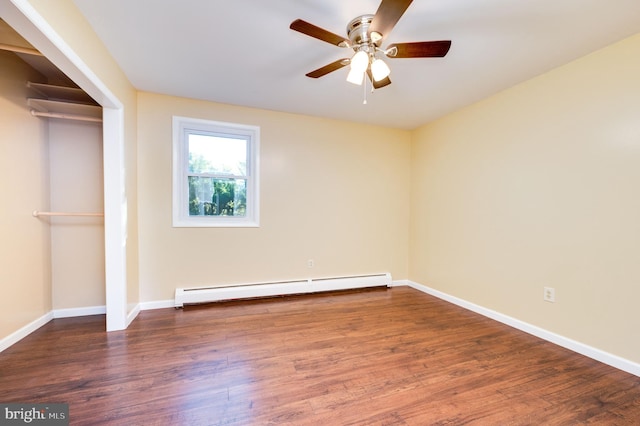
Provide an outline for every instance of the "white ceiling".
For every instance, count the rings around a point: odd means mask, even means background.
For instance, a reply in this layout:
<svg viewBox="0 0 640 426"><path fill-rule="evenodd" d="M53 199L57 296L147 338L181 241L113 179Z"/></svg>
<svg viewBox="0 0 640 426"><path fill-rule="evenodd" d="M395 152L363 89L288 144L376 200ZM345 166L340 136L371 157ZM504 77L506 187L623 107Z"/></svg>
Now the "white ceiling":
<svg viewBox="0 0 640 426"><path fill-rule="evenodd" d="M135 87L140 90L271 110L327 117L407 129L414 128L640 31L640 0L415 0L387 38L385 43L451 39L452 46L446 58L388 59L393 84L367 95L368 103L363 105L364 89L345 81L348 69L344 68L318 79L307 78L306 73L341 58L350 57L352 52L290 30L289 24L298 17L346 38L346 24L356 16L375 13L381 0L134 0L74 0Z"/></svg>

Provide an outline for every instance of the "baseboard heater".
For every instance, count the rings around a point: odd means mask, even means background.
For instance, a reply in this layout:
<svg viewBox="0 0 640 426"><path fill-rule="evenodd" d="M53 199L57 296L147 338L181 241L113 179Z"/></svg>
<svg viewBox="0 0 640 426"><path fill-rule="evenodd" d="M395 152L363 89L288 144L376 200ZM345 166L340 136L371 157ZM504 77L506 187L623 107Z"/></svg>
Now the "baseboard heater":
<svg viewBox="0 0 640 426"><path fill-rule="evenodd" d="M187 304L196 304L239 299L243 299L289 295L364 288L384 286L391 286L392 280L390 273L378 274L299 280L219 286L188 288L176 288L175 295L175 307L179 308Z"/></svg>

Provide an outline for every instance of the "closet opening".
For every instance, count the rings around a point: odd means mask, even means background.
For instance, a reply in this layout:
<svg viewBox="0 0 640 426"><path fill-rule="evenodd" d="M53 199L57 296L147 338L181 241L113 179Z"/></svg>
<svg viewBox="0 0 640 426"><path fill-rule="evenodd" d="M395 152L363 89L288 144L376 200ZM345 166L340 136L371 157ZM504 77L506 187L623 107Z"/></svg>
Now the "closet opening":
<svg viewBox="0 0 640 426"><path fill-rule="evenodd" d="M46 127L48 175L41 186L48 186L48 197L35 198L28 212L32 220L50 229L49 267L41 266L42 271L50 273L51 289L39 297L49 296L53 315L66 316L87 315L107 312L106 331L125 329L138 312L127 305L126 258L126 199L123 182L124 170L123 142L124 116L121 103L59 38L33 9L17 7L13 1L0 3L0 58L15 55L37 72L23 81L26 95L22 100L35 121ZM73 81L79 82L85 90Z"/></svg>

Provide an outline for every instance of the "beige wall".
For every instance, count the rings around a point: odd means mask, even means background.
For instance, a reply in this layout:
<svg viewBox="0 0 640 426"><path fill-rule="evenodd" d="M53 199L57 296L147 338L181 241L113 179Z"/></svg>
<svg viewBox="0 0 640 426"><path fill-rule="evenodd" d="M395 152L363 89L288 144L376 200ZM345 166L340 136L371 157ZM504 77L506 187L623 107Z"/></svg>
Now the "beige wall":
<svg viewBox="0 0 640 426"><path fill-rule="evenodd" d="M636 362L640 362L640 320L637 314L640 286L640 40L639 34L416 130L412 147L412 207L409 279ZM543 286L555 287L557 303L543 302Z"/></svg>
<svg viewBox="0 0 640 426"><path fill-rule="evenodd" d="M171 97L140 92L138 97L140 224L140 270L143 301L172 300L176 287L227 284L391 271L394 279L405 279L407 275L408 242L410 133L404 131ZM172 115L261 126L261 132L261 208L260 227L239 229L171 228ZM307 259L316 261L313 269L307 267Z"/></svg>
<svg viewBox="0 0 640 426"><path fill-rule="evenodd" d="M42 76L35 72L13 53L0 51L0 170L0 292L0 340L51 311L50 237L48 225L32 216L32 210L47 209L49 204L47 127L45 122L31 115L25 101L30 94L26 86L27 81L42 81Z"/></svg>
<svg viewBox="0 0 640 426"><path fill-rule="evenodd" d="M105 306L105 278L104 221L102 217L56 217L45 220L51 224L51 257L53 309L61 309L100 306ZM102 137L102 126L98 123L67 120L49 119L49 140L51 211L88 212L104 212Z"/></svg>

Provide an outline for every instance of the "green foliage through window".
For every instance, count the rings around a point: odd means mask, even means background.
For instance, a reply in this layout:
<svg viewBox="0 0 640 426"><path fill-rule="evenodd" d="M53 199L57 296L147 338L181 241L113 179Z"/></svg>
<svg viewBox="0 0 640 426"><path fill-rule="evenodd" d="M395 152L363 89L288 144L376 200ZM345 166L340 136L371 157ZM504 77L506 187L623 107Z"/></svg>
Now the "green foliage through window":
<svg viewBox="0 0 640 426"><path fill-rule="evenodd" d="M206 177L190 176L188 181L189 183L189 216L245 216L246 212L246 182L242 179L222 179Z"/></svg>
<svg viewBox="0 0 640 426"><path fill-rule="evenodd" d="M189 186L189 216L244 216L246 212L246 150L247 140L214 135L190 134L188 138L189 162L188 182Z"/></svg>

